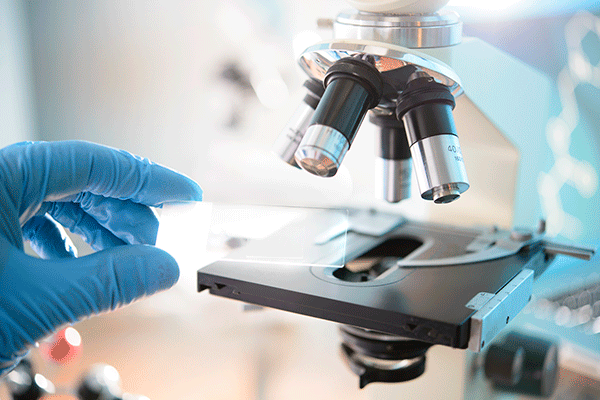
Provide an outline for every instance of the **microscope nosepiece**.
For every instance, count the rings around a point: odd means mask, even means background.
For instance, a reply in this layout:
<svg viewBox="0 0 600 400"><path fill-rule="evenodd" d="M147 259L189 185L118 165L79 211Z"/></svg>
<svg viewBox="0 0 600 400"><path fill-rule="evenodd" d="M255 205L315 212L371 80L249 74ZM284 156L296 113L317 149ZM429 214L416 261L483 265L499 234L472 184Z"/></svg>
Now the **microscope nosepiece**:
<svg viewBox="0 0 600 400"><path fill-rule="evenodd" d="M463 158L452 114L455 103L454 98L447 87L439 83L435 82L433 78L419 71L411 76L406 89L399 98L396 113L397 118L403 122L405 127L421 197L426 200L431 200L438 204L449 203L459 198L461 194L469 188L468 180Z"/></svg>
<svg viewBox="0 0 600 400"><path fill-rule="evenodd" d="M356 57L349 57L338 60L329 69L324 79L325 92L319 102L309 126L295 154L295 161L302 168L315 175L323 177L330 177L336 174L368 110L376 106L382 97L383 89L383 80L379 72L374 65L373 56L360 55Z"/></svg>

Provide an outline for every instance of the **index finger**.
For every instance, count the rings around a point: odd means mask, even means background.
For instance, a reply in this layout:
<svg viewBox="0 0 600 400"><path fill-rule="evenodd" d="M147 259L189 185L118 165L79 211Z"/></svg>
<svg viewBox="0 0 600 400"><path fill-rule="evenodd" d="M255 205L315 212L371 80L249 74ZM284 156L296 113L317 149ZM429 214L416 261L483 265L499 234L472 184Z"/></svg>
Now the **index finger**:
<svg viewBox="0 0 600 400"><path fill-rule="evenodd" d="M189 178L168 168L127 152L101 145L82 141L63 141L61 142L35 142L21 146L11 146L2 151L3 168L13 177L12 182L22 189L19 198L28 203L19 205L22 211L31 206L48 201L53 201L82 192L90 192L94 194L125 200L156 207L167 201L201 201L202 191L198 184Z"/></svg>

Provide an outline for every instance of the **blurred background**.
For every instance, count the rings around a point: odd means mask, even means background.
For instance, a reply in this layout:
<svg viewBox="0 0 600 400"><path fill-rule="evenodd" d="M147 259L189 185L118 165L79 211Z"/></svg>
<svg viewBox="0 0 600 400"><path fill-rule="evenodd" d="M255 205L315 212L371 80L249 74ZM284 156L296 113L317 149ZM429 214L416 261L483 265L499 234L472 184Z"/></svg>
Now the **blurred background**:
<svg viewBox="0 0 600 400"><path fill-rule="evenodd" d="M127 150L183 172L199 182L208 202L312 206L348 204L362 206L380 205L374 199L374 166L364 158L374 158L374 134L367 128L357 138L339 174L326 180L292 169L271 153L271 145L302 97L303 76L295 60L305 47L331 35L329 31L316 27L318 18L332 18L347 6L343 0L306 0L138 1L0 1L0 146L24 140L87 140ZM55 366L39 359L39 367L58 385L70 385L91 363L108 362L121 372L124 389L156 399L385 399L418 393L421 398L487 398L486 388L469 382L465 374L473 362L462 351L433 347L425 377L402 385L372 385L359 392L356 379L339 359L337 330L334 324L272 310L243 314L240 304L195 292L195 269L184 270L177 288L111 314L91 319L76 325L84 341L81 355L68 365ZM519 150L524 158L531 149L545 150L545 168L528 172L537 179L537 198L518 200L538 203L553 235L593 245L600 236L599 187L600 156L600 7L596 1L532 1L479 2L455 0L448 5L463 17L464 35L480 38L544 75L553 87L548 115L542 115L547 137ZM554 276L588 282L594 270L579 273L578 264L564 264ZM600 352L600 323L597 330L575 335L573 340ZM423 202L411 200L392 209L420 219L426 214ZM544 328L564 337L567 323ZM540 324L532 310L521 324Z"/></svg>

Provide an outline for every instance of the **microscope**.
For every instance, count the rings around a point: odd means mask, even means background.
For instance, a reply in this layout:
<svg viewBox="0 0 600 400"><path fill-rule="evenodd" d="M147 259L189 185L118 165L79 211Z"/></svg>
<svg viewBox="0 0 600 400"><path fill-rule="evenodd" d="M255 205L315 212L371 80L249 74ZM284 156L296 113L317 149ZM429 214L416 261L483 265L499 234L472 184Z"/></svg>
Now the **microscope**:
<svg viewBox="0 0 600 400"><path fill-rule="evenodd" d="M479 40L462 37L462 24L457 13L441 9L448 0L347 0L354 10L341 12L333 22L333 38L307 48L297 61L306 75L306 95L273 147L283 161L318 177L331 178L340 170L345 156L355 150L352 145L366 116L376 128L376 172L377 196L389 203L398 203L410 197L413 174L422 200L432 204L428 221L412 221L397 213L358 209L349 210L346 236L327 225L328 212L316 213L310 226L321 229L309 252L312 258L304 265L287 266L219 261L198 270L198 290L250 303L329 320L340 324L342 358L359 378L361 388L373 382L405 382L424 374L427 349L436 344L481 353L531 299L533 280L545 271L558 254L590 259L594 253L592 249L560 244L546 238L543 220L536 229L509 227L514 221L529 226L541 215L533 199L537 199L534 171L539 170L540 155L534 150L523 156L517 150L544 133L539 119L551 86L540 74ZM556 361L556 352L547 351L538 363L542 373L505 381L529 387L551 387L552 373L547 367ZM525 356L518 345L511 354L504 354L496 377L509 374ZM331 260L324 243L331 243L346 239L343 267ZM262 247L277 246L286 229L261 240ZM234 251L240 260L247 249L243 247ZM326 260L330 260L331 267L316 267ZM491 85L502 80L506 85Z"/></svg>

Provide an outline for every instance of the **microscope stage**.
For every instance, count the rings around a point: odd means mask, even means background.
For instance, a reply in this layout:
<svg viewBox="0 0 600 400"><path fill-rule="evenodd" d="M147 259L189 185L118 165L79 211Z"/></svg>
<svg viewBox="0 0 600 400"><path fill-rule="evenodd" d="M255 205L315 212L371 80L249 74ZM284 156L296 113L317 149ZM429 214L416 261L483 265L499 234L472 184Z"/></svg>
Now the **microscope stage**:
<svg viewBox="0 0 600 400"><path fill-rule="evenodd" d="M550 265L551 257L546 256L541 245L536 240L525 243L522 237L511 239L510 232L493 229L463 229L406 221L396 215L382 215L395 227L378 236L359 228L348 230L345 267L329 266L287 265L229 261L219 261L198 270L198 291L208 290L211 294L258 305L292 312L421 341L458 348L470 347L472 317L479 315L492 303L501 305L502 313L506 308L508 283L525 271L533 270L537 275ZM353 211L349 219L358 218L363 222L371 218L381 221L382 214L371 211ZM500 317L508 323L529 300L530 287L523 304ZM268 237L262 245L267 245L274 237ZM489 300L496 297L497 304ZM476 320L485 322L485 317ZM478 339L479 344L485 332ZM235 251L243 252L243 247Z"/></svg>

